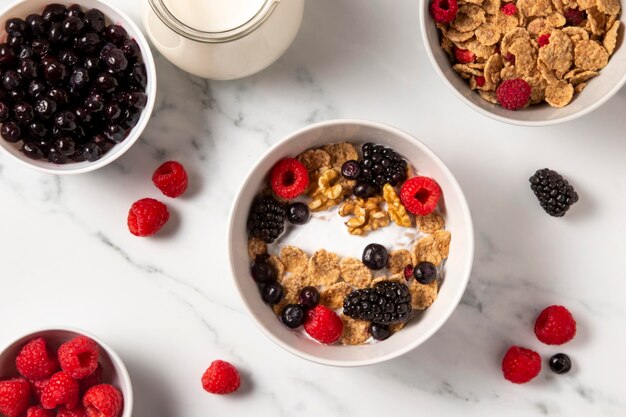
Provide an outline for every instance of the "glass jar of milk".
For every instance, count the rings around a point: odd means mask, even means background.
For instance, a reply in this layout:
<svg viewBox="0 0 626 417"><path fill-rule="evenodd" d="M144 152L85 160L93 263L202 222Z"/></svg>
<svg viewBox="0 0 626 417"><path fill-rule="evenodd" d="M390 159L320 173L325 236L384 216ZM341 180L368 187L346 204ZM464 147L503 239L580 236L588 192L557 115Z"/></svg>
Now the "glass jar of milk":
<svg viewBox="0 0 626 417"><path fill-rule="evenodd" d="M260 71L270 65L284 53L293 41L301 24L305 0L142 0L142 19L146 32L157 49L170 61L187 72L204 78L225 80L244 77Z"/></svg>

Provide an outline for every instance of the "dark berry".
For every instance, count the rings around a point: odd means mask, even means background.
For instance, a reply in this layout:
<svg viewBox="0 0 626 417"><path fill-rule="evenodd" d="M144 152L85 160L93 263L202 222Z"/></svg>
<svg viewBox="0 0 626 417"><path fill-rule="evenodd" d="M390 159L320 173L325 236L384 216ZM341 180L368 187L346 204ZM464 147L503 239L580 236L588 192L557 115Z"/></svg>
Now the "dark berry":
<svg viewBox="0 0 626 417"><path fill-rule="evenodd" d="M128 135L129 132L122 127L121 125L117 124L107 124L104 129L104 134L106 138L113 142L118 143L122 142Z"/></svg>
<svg viewBox="0 0 626 417"><path fill-rule="evenodd" d="M43 95L46 91L46 84L42 82L37 80L33 80L29 85L28 89L28 93L31 97L36 98L37 98Z"/></svg>
<svg viewBox="0 0 626 417"><path fill-rule="evenodd" d="M369 330L371 335L373 336L373 338L380 341L385 340L390 337L392 333L388 325L381 324L377 323L372 323Z"/></svg>
<svg viewBox="0 0 626 417"><path fill-rule="evenodd" d="M115 90L118 86L118 82L116 78L112 75L106 72L103 72L97 75L96 82L96 87L102 91L107 92L111 92Z"/></svg>
<svg viewBox="0 0 626 417"><path fill-rule="evenodd" d="M76 116L73 112L69 111L63 111L56 114L54 118L54 122L57 127L62 130L67 131L71 131L75 130L77 126L76 121Z"/></svg>
<svg viewBox="0 0 626 417"><path fill-rule="evenodd" d="M147 83L147 71L145 65L142 63L134 64L128 76L129 80L133 86L141 88L143 90L145 90Z"/></svg>
<svg viewBox="0 0 626 417"><path fill-rule="evenodd" d="M353 188L353 193L356 197L363 198L368 198L379 193L380 193L380 187L366 182L358 182Z"/></svg>
<svg viewBox="0 0 626 417"><path fill-rule="evenodd" d="M48 97L52 99L59 105L65 105L69 103L69 98L67 93L68 92L61 88L53 88L48 91Z"/></svg>
<svg viewBox="0 0 626 417"><path fill-rule="evenodd" d="M307 286L302 288L299 294L299 302L303 307L307 309L311 309L318 305L320 301L320 295L318 291L315 287L311 286Z"/></svg>
<svg viewBox="0 0 626 417"><path fill-rule="evenodd" d="M34 121L28 125L28 132L32 138L34 138L42 140L46 140L49 134L49 130L47 126L43 123L39 121Z"/></svg>
<svg viewBox="0 0 626 417"><path fill-rule="evenodd" d="M361 172L361 168L358 162L354 160L350 160L345 162L342 166L341 171L343 177L349 180L355 180L359 178Z"/></svg>
<svg viewBox="0 0 626 417"><path fill-rule="evenodd" d="M13 143L18 142L21 138L21 130L17 123L13 122L14 121L10 121L2 124L0 128L0 133L3 138L7 141Z"/></svg>
<svg viewBox="0 0 626 417"><path fill-rule="evenodd" d="M406 180L407 176L407 163L390 148L386 148L381 145L376 145L371 143L367 143L362 146L363 159L359 163L361 167L361 171L360 180L377 186L381 187L388 183L394 186Z"/></svg>
<svg viewBox="0 0 626 417"><path fill-rule="evenodd" d="M14 108L14 115L17 122L23 124L27 124L31 122L34 118L34 111L31 105L27 103L22 102L17 104Z"/></svg>
<svg viewBox="0 0 626 417"><path fill-rule="evenodd" d="M67 17L62 24L62 29L66 34L71 35L75 35L82 31L84 27L84 23L82 19L78 17Z"/></svg>
<svg viewBox="0 0 626 417"><path fill-rule="evenodd" d="M373 270L380 270L386 267L388 259L388 253L385 247L379 244L372 243L366 246L363 252L362 258L362 262L369 268Z"/></svg>
<svg viewBox="0 0 626 417"><path fill-rule="evenodd" d="M20 59L33 58L35 55L32 46L26 45L21 48L20 49L17 55L18 58Z"/></svg>
<svg viewBox="0 0 626 417"><path fill-rule="evenodd" d="M52 149L49 149L47 157L49 161L55 164L65 164L67 160L67 159L66 155L65 155L55 148L50 148Z"/></svg>
<svg viewBox="0 0 626 417"><path fill-rule="evenodd" d="M413 278L414 270L414 269L413 265L408 265L404 267L403 273L404 277L407 281Z"/></svg>
<svg viewBox="0 0 626 417"><path fill-rule="evenodd" d="M86 54L91 54L95 53L99 50L101 43L100 37L95 33L91 32L83 35L77 39L76 46L79 50Z"/></svg>
<svg viewBox="0 0 626 417"><path fill-rule="evenodd" d="M81 6L77 4L73 4L67 8L66 15L68 17L76 17L81 19L84 18L85 14L83 11Z"/></svg>
<svg viewBox="0 0 626 417"><path fill-rule="evenodd" d="M106 64L111 71L118 72L124 71L128 66L128 61L122 50L117 48L114 48L107 52L104 60Z"/></svg>
<svg viewBox="0 0 626 417"><path fill-rule="evenodd" d="M274 305L279 303L282 299L284 295L284 291L282 286L277 282L272 282L263 286L261 293L262 300L266 303L270 305Z"/></svg>
<svg viewBox="0 0 626 417"><path fill-rule="evenodd" d="M298 225L302 225L307 223L310 217L310 212L306 204L299 202L295 202L297 203L292 203L287 206L287 218L290 223Z"/></svg>
<svg viewBox="0 0 626 417"><path fill-rule="evenodd" d="M2 78L2 83L5 89L10 91L15 90L21 86L22 81L21 77L17 72L13 70L8 70L10 71L5 72Z"/></svg>
<svg viewBox="0 0 626 417"><path fill-rule="evenodd" d="M115 102L110 102L105 105L104 110L104 117L109 120L115 120L119 119L122 114L122 110L119 104Z"/></svg>
<svg viewBox="0 0 626 417"><path fill-rule="evenodd" d="M99 53L99 57L101 61L105 61L106 59L106 57L109 51L116 48L116 45L110 42L104 44Z"/></svg>
<svg viewBox="0 0 626 417"><path fill-rule="evenodd" d="M122 26L116 25L109 25L105 30L105 35L108 40L116 45L122 45L124 41L128 39L128 34L126 30Z"/></svg>
<svg viewBox="0 0 626 417"><path fill-rule="evenodd" d="M397 322L403 322L407 320L412 310L411 303L411 296L408 288L405 284L386 280L378 283L372 288L361 289L352 291L344 300L343 307L344 314L356 319L365 320L380 324L389 324Z"/></svg>
<svg viewBox="0 0 626 417"><path fill-rule="evenodd" d="M550 369L554 372L558 374L563 374L568 373L571 369L572 365L571 360L568 355L562 353L558 353L549 358L549 363Z"/></svg>
<svg viewBox="0 0 626 417"><path fill-rule="evenodd" d="M94 56L90 56L85 58L83 62L83 66L89 70L89 71L94 72L97 70L101 69L100 62L99 58Z"/></svg>
<svg viewBox="0 0 626 417"><path fill-rule="evenodd" d="M420 283L424 285L430 284L437 279L437 269L435 265L429 262L423 261L417 264L414 269L413 274L416 280Z"/></svg>
<svg viewBox="0 0 626 417"><path fill-rule="evenodd" d="M90 162L94 162L98 160L102 157L103 153L101 148L97 145L93 143L89 143L83 146L82 152L84 159Z"/></svg>
<svg viewBox="0 0 626 417"><path fill-rule="evenodd" d="M63 26L61 22L53 22L50 26L47 37L52 45L57 46L67 41L68 37L63 30Z"/></svg>
<svg viewBox="0 0 626 417"><path fill-rule="evenodd" d="M253 278L257 283L261 284L265 284L276 281L277 275L275 268L271 264L266 261L262 260L258 260L252 265L251 270L251 274Z"/></svg>
<svg viewBox="0 0 626 417"><path fill-rule="evenodd" d="M540 169L530 179L531 188L540 203L541 207L550 215L556 217L560 217L564 216L571 206L578 201L579 197L573 186L558 173L549 169Z"/></svg>
<svg viewBox="0 0 626 417"><path fill-rule="evenodd" d="M75 151L76 147L74 142L71 137L62 137L54 140L54 146L58 151L67 156L71 156Z"/></svg>
<svg viewBox="0 0 626 417"><path fill-rule="evenodd" d="M300 326L304 323L305 315L305 309L301 305L295 304L290 304L285 306L281 314L281 320L285 326L294 329Z"/></svg>
<svg viewBox="0 0 626 417"><path fill-rule="evenodd" d="M32 159L37 160L42 159L44 156L43 152L38 145L31 143L24 143L21 149L25 156Z"/></svg>
<svg viewBox="0 0 626 417"><path fill-rule="evenodd" d="M43 19L47 22L57 22L62 20L65 18L67 9L64 5L58 4L48 4L44 9L42 13Z"/></svg>
<svg viewBox="0 0 626 417"><path fill-rule="evenodd" d="M4 68L10 67L14 62L16 58L12 48L5 43L0 44L0 66Z"/></svg>
<svg viewBox="0 0 626 417"><path fill-rule="evenodd" d="M86 110L85 107L81 106L77 106L74 110L74 112L79 120L81 122L85 124L89 124L92 122L93 118L92 113Z"/></svg>
<svg viewBox="0 0 626 417"><path fill-rule="evenodd" d="M12 34L16 33L16 32L21 34L25 32L27 27L27 25L25 21L19 18L11 18L6 21L5 25L5 29L7 33Z"/></svg>
<svg viewBox="0 0 626 417"><path fill-rule="evenodd" d="M96 113L101 111L104 109L105 101L104 96L100 94L94 92L89 95L85 100L85 107L89 112Z"/></svg>
<svg viewBox="0 0 626 417"><path fill-rule="evenodd" d="M0 102L0 123L3 123L9 120L10 114L10 110L9 106L5 103L4 102Z"/></svg>
<svg viewBox="0 0 626 417"><path fill-rule="evenodd" d="M88 28L96 32L102 32L105 28L105 16L100 10L96 9L92 9L85 12L84 20Z"/></svg>
<svg viewBox="0 0 626 417"><path fill-rule="evenodd" d="M26 95L23 90L19 89L17 90L8 91L7 94L8 98L14 103L21 102L19 101L24 101L26 97Z"/></svg>
<svg viewBox="0 0 626 417"><path fill-rule="evenodd" d="M128 60L133 60L138 59L141 55L140 48L138 44L135 39L129 39L124 41L120 48L124 53L124 54Z"/></svg>
<svg viewBox="0 0 626 417"><path fill-rule="evenodd" d="M271 196L267 196L256 200L253 204L251 208L247 224L248 233L252 237L256 237L261 239L268 243L272 243L283 231L286 214L285 207Z"/></svg>
<svg viewBox="0 0 626 417"><path fill-rule="evenodd" d="M133 92L131 93L130 94L128 104L134 108L137 109L142 109L146 106L147 102L147 96L145 93L141 92Z"/></svg>
<svg viewBox="0 0 626 417"><path fill-rule="evenodd" d="M16 33L8 35L7 38L7 44L12 48L15 50L19 50L26 43L22 34L18 32L16 32Z"/></svg>
<svg viewBox="0 0 626 417"><path fill-rule="evenodd" d="M89 73L86 68L79 66L75 66L69 80L70 86L76 89L80 89L86 86L89 82Z"/></svg>
<svg viewBox="0 0 626 417"><path fill-rule="evenodd" d="M50 43L47 39L34 39L31 45L34 54L40 57L46 56L50 51L51 48Z"/></svg>
<svg viewBox="0 0 626 417"><path fill-rule="evenodd" d="M122 115L120 124L123 128L128 129L132 129L138 122L140 117L140 113L131 109L125 109Z"/></svg>
<svg viewBox="0 0 626 417"><path fill-rule="evenodd" d="M77 54L70 50L63 50L59 55L59 61L67 66L73 67L74 66L78 64L79 60L79 58Z"/></svg>
<svg viewBox="0 0 626 417"><path fill-rule="evenodd" d="M34 60L29 58L25 58L20 61L18 68L18 72L22 77L24 79L32 79L36 78L38 74L37 65Z"/></svg>
<svg viewBox="0 0 626 417"><path fill-rule="evenodd" d="M67 67L62 63L55 60L47 63L44 67L43 72L45 77L49 82L54 84L59 83L67 79L68 75Z"/></svg>
<svg viewBox="0 0 626 417"><path fill-rule="evenodd" d="M37 14L32 14L26 17L26 24L30 32L33 37L38 38L44 36L45 32L45 22L42 16Z"/></svg>

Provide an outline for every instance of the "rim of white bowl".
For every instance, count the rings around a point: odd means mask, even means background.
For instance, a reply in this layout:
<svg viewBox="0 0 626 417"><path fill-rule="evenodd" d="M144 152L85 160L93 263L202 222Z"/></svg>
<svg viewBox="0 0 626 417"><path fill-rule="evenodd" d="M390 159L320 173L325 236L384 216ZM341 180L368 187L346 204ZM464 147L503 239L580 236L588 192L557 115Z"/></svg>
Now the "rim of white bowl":
<svg viewBox="0 0 626 417"><path fill-rule="evenodd" d="M229 261L231 276L241 300L245 306L248 313L262 333L280 347L294 355L315 363L337 367L357 367L373 365L387 361L403 355L416 348L427 340L445 324L456 309L466 289L473 267L475 244L474 230L471 212L464 193L454 176L447 166L428 146L412 135L400 129L384 123L359 119L334 119L309 125L287 135L270 147L257 161L247 173L243 182L240 186L229 212L227 242ZM280 146L309 131L325 127L343 124L353 124L385 130L395 135L402 136L411 141L433 160L440 165L459 198L464 220L467 225L469 261L463 274L463 281L452 296L452 301L449 308L440 317L437 324L403 347L387 354L375 358L348 362L321 358L301 351L275 337L270 330L266 328L256 316L244 296L239 281L235 279L234 256L233 233L235 221L234 212L241 200L243 191L251 180L252 176L259 166L265 160Z"/></svg>
<svg viewBox="0 0 626 417"><path fill-rule="evenodd" d="M31 162L24 157L24 159L6 149L4 145L0 147L0 151L23 166L45 173L59 175L70 175L88 173L101 168L115 161L123 155L138 141L150 120L155 104L157 89L157 72L151 48L145 36L141 30L127 14L109 3L101 0L89 0L89 7L96 8L101 4L112 10L120 16L125 27L130 27L136 34L135 38L139 45L149 79L150 91L146 91L148 98L146 106L142 111L142 115L140 121L132 130L130 135L122 142L114 146L118 148L115 154L103 157L99 160L75 169L67 168L71 164L66 164L64 169L54 168L52 163L48 166L40 166ZM18 0L0 9L0 22L4 19L9 11L21 3L27 3L31 0ZM63 4L84 3L87 0L60 0ZM83 7L88 7L84 4Z"/></svg>
<svg viewBox="0 0 626 417"><path fill-rule="evenodd" d="M599 108L616 94L626 83L626 71L622 77L608 93L593 104L567 116L554 118L549 120L539 121L529 121L519 120L498 115L491 112L473 103L464 96L449 80L438 65L428 40L426 29L428 23L426 19L430 15L428 10L429 6L429 0L422 0L423 4L420 10L420 29L424 46L430 62L435 71L457 98L469 107L478 112L490 118L504 123L521 126L532 127L539 127L556 125L570 121L584 116Z"/></svg>
<svg viewBox="0 0 626 417"><path fill-rule="evenodd" d="M90 338L96 342L106 353L119 370L118 376L124 383L128 387L127 392L123 392L124 398L124 405L121 417L131 417L133 408L133 388L129 373L121 357L105 342L100 338L89 332L82 329L70 326L51 326L49 327L36 329L14 338L0 348L0 354L3 353L20 340L30 337L38 333L58 331L65 331L79 334Z"/></svg>

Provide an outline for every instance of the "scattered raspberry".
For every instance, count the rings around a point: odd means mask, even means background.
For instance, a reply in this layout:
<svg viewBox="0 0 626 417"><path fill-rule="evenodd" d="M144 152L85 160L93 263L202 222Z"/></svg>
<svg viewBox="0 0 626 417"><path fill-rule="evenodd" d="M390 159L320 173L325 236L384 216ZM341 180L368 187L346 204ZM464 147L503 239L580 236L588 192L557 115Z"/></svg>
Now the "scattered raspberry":
<svg viewBox="0 0 626 417"><path fill-rule="evenodd" d="M81 395L84 395L85 392L93 386L101 384L103 380L102 376L103 370L99 363L96 369L91 375L79 380L79 384L80 390Z"/></svg>
<svg viewBox="0 0 626 417"><path fill-rule="evenodd" d="M570 341L575 337L577 328L575 320L572 315L564 306L554 305L548 307L542 311L536 320L534 330L537 337L541 342L551 345L561 345Z"/></svg>
<svg viewBox="0 0 626 417"><path fill-rule="evenodd" d="M502 369L505 379L517 384L520 384L528 382L537 376L541 369L541 358L537 352L517 346L511 346L502 359Z"/></svg>
<svg viewBox="0 0 626 417"><path fill-rule="evenodd" d="M59 369L59 364L53 353L48 347L44 338L39 337L31 340L22 347L15 360L16 368L21 375L30 380L39 380L47 378Z"/></svg>
<svg viewBox="0 0 626 417"><path fill-rule="evenodd" d="M529 83L522 79L516 79L504 80L498 87L496 93L499 102L502 107L509 110L517 110L526 106L530 99L532 89Z"/></svg>
<svg viewBox="0 0 626 417"><path fill-rule="evenodd" d="M470 63L474 61L476 57L475 56L471 51L462 49L455 47L454 50L455 57L457 61L458 62L464 64Z"/></svg>
<svg viewBox="0 0 626 417"><path fill-rule="evenodd" d="M44 379L46 380L31 380L29 381L31 388L31 392L34 398L36 403L41 403L41 395L45 386L46 386L49 381L49 379Z"/></svg>
<svg viewBox="0 0 626 417"><path fill-rule="evenodd" d="M408 211L415 215L424 216L433 212L436 208L442 194L440 187L433 179L426 177L413 177L406 181L401 188L400 197L402 203Z"/></svg>
<svg viewBox="0 0 626 417"><path fill-rule="evenodd" d="M515 64L515 56L513 54L509 53L507 53L504 57L505 60L510 63Z"/></svg>
<svg viewBox="0 0 626 417"><path fill-rule="evenodd" d="M314 308L307 311L304 327L305 331L313 338L323 344L331 344L337 341L341 336L343 332L343 323L340 317L332 310L322 305L318 305Z"/></svg>
<svg viewBox="0 0 626 417"><path fill-rule="evenodd" d="M273 192L279 197L290 200L304 193L309 184L309 180L308 171L304 165L296 159L292 158L284 158L275 165L272 169L270 177L270 182Z"/></svg>
<svg viewBox="0 0 626 417"><path fill-rule="evenodd" d="M564 12L564 16L566 19L566 24L569 26L578 26L587 18L586 11L582 10L574 9L569 9Z"/></svg>
<svg viewBox="0 0 626 417"><path fill-rule="evenodd" d="M404 275L405 280L409 281L413 276L414 270L414 266L412 265L407 265L404 269L403 273Z"/></svg>
<svg viewBox="0 0 626 417"><path fill-rule="evenodd" d="M38 405L36 406L32 406L28 408L26 413L26 417L55 417L56 413L52 410L47 410L42 407L43 406Z"/></svg>
<svg viewBox="0 0 626 417"><path fill-rule="evenodd" d="M165 195L169 197L174 198L181 196L188 189L188 175L183 165L175 161L167 161L157 168L152 176L152 180L156 187Z"/></svg>
<svg viewBox="0 0 626 417"><path fill-rule="evenodd" d="M221 360L217 360L212 362L201 378L203 389L208 392L214 394L229 394L237 390L240 385L240 376L238 371L234 366L227 362Z"/></svg>
<svg viewBox="0 0 626 417"><path fill-rule="evenodd" d="M99 348L96 342L89 338L84 336L78 336L73 339L61 345L58 351L58 357L62 369L75 379L81 379L93 374L98 366Z"/></svg>
<svg viewBox="0 0 626 417"><path fill-rule="evenodd" d="M54 374L50 379L43 389L41 396L41 405L47 409L53 409L59 406L63 405L72 410L77 405L79 398L79 386L77 381L71 377L69 373L62 371Z"/></svg>
<svg viewBox="0 0 626 417"><path fill-rule="evenodd" d="M505 15L512 16L516 14L518 9L517 8L515 4L511 3L507 3L507 4L501 7L501 10Z"/></svg>
<svg viewBox="0 0 626 417"><path fill-rule="evenodd" d="M114 387L108 384L100 384L89 389L83 397L83 404L87 417L117 417L121 414L123 407L123 397L120 391Z"/></svg>
<svg viewBox="0 0 626 417"><path fill-rule="evenodd" d="M153 235L158 232L169 219L169 212L167 208L163 203L151 198L145 198L135 202L130 208L127 221L130 232L134 235L144 237Z"/></svg>
<svg viewBox="0 0 626 417"><path fill-rule="evenodd" d="M430 11L432 16L437 23L447 24L452 22L455 18L458 12L458 5L457 0L431 0Z"/></svg>
<svg viewBox="0 0 626 417"><path fill-rule="evenodd" d="M78 405L77 407L72 410L70 410L64 407L60 407L57 412L56 417L87 417L86 412L82 405Z"/></svg>
<svg viewBox="0 0 626 417"><path fill-rule="evenodd" d="M20 378L13 379L0 381L0 414L7 417L20 417L28 408L30 400L30 385L26 379Z"/></svg>
<svg viewBox="0 0 626 417"><path fill-rule="evenodd" d="M485 85L486 81L485 77L483 76L476 76L475 79L477 86L482 87Z"/></svg>
<svg viewBox="0 0 626 417"><path fill-rule="evenodd" d="M550 34L543 34L538 37L537 42L540 48L549 44L550 42Z"/></svg>

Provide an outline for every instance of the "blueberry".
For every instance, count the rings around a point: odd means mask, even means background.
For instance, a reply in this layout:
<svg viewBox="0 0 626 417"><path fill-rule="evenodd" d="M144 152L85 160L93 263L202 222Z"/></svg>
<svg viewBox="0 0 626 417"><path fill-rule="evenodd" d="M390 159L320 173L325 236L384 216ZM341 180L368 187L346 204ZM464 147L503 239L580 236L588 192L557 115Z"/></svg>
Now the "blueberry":
<svg viewBox="0 0 626 417"><path fill-rule="evenodd" d="M295 202L297 203L292 203L287 206L287 218L290 223L298 225L306 224L310 217L310 212L306 204L299 202Z"/></svg>
<svg viewBox="0 0 626 417"><path fill-rule="evenodd" d="M74 4L67 8L66 15L68 17L76 17L82 19L84 18L85 14L83 11L81 6L77 4Z"/></svg>
<svg viewBox="0 0 626 417"><path fill-rule="evenodd" d="M89 112L96 113L101 111L104 109L105 101L104 97L100 94L94 92L89 95L85 100L85 107Z"/></svg>
<svg viewBox="0 0 626 417"><path fill-rule="evenodd" d="M290 304L285 306L281 314L281 320L285 326L294 329L300 326L304 323L305 316L305 312L304 308L300 305L296 304Z"/></svg>
<svg viewBox="0 0 626 417"><path fill-rule="evenodd" d="M13 70L8 70L10 71L5 72L2 78L2 83L5 89L10 91L15 90L21 86L22 80L21 76L17 72Z"/></svg>
<svg viewBox="0 0 626 417"><path fill-rule="evenodd" d="M119 104L115 102L111 102L105 105L103 113L104 113L104 117L109 120L115 120L119 119L122 114L122 110Z"/></svg>
<svg viewBox="0 0 626 417"><path fill-rule="evenodd" d="M12 102L15 103L25 100L26 96L23 90L22 89L9 91L8 90L7 95Z"/></svg>
<svg viewBox="0 0 626 417"><path fill-rule="evenodd" d="M122 50L117 48L113 48L106 53L104 61L110 70L114 72L121 72L126 70L128 66L128 61Z"/></svg>
<svg viewBox="0 0 626 417"><path fill-rule="evenodd" d="M13 33L7 36L7 43L12 49L16 50L20 49L23 46L25 42L24 38L22 34L18 32Z"/></svg>
<svg viewBox="0 0 626 417"><path fill-rule="evenodd" d="M8 105L4 102L0 102L0 123L3 123L9 120L10 114L10 109Z"/></svg>
<svg viewBox="0 0 626 417"><path fill-rule="evenodd" d="M554 355L549 359L549 365L552 371L558 374L563 374L568 373L571 369L572 365L571 360L568 355L562 353L558 353Z"/></svg>
<svg viewBox="0 0 626 417"><path fill-rule="evenodd" d="M36 38L43 37L46 31L45 26L45 22L42 16L37 14L32 14L26 17L26 24L32 36Z"/></svg>
<svg viewBox="0 0 626 417"><path fill-rule="evenodd" d="M81 106L77 106L74 110L74 112L79 120L83 123L85 124L89 124L91 123L93 119L93 115L84 108L86 107Z"/></svg>
<svg viewBox="0 0 626 417"><path fill-rule="evenodd" d="M48 4L44 9L42 13L43 20L47 22L57 22L62 20L65 18L67 10L66 7L60 4Z"/></svg>
<svg viewBox="0 0 626 417"><path fill-rule="evenodd" d="M139 46L135 39L128 39L122 43L120 48L128 60L134 60L139 58L141 54Z"/></svg>
<svg viewBox="0 0 626 417"><path fill-rule="evenodd" d="M42 119L48 119L57 111L57 106L56 102L52 99L48 97L42 97L37 100L35 105L34 110L38 117Z"/></svg>
<svg viewBox="0 0 626 417"><path fill-rule="evenodd" d="M93 143L88 143L83 147L82 152L84 159L90 162L94 162L98 160L102 157L103 153L101 148L97 145Z"/></svg>
<svg viewBox="0 0 626 417"><path fill-rule="evenodd" d="M33 80L29 85L28 90L28 94L32 97L36 98L42 96L46 91L46 86L47 85L42 82L37 80Z"/></svg>
<svg viewBox="0 0 626 417"><path fill-rule="evenodd" d="M107 92L112 92L118 87L118 82L116 78L112 75L106 72L102 72L97 76L95 81L96 87L102 91Z"/></svg>
<svg viewBox="0 0 626 417"><path fill-rule="evenodd" d="M265 284L276 281L277 275L275 268L270 264L262 260L258 260L252 265L251 270L252 277L258 284Z"/></svg>
<svg viewBox="0 0 626 417"><path fill-rule="evenodd" d="M136 111L134 111L130 109L125 109L122 116L122 121L120 124L123 128L128 129L132 129L138 122L140 117L140 113Z"/></svg>
<svg viewBox="0 0 626 417"><path fill-rule="evenodd" d="M51 148L48 152L48 153L47 157L49 161L55 164L65 164L67 160L67 159L66 155L65 155L55 148Z"/></svg>
<svg viewBox="0 0 626 417"><path fill-rule="evenodd" d="M320 295L318 291L315 287L311 286L307 286L302 288L299 294L299 301L302 306L306 309L311 309L318 305L320 300Z"/></svg>
<svg viewBox="0 0 626 417"><path fill-rule="evenodd" d="M63 50L59 55L59 61L64 64L71 67L77 65L79 61L79 59L78 55L74 52L70 50Z"/></svg>
<svg viewBox="0 0 626 417"><path fill-rule="evenodd" d="M17 55L18 58L20 59L33 58L34 56L34 52L32 48L32 46L26 45L21 48L20 49Z"/></svg>
<svg viewBox="0 0 626 417"><path fill-rule="evenodd" d="M0 128L0 135L8 142L15 143L21 140L21 130L17 123L9 121L2 124Z"/></svg>
<svg viewBox="0 0 626 417"><path fill-rule="evenodd" d="M128 104L132 107L139 110L145 108L145 107L147 103L147 96L145 93L141 92L135 92L137 91L130 93L128 100Z"/></svg>
<svg viewBox="0 0 626 417"><path fill-rule="evenodd" d="M423 261L416 265L413 271L413 275L418 282L424 285L428 285L437 279L437 269L435 265L429 262Z"/></svg>
<svg viewBox="0 0 626 417"><path fill-rule="evenodd" d="M345 162L342 166L341 171L343 177L349 180L355 180L359 177L361 172L361 168L358 162L354 160L350 160Z"/></svg>
<svg viewBox="0 0 626 417"><path fill-rule="evenodd" d="M16 32L21 34L25 32L27 27L27 25L25 21L19 18L11 18L6 21L5 25L5 29L7 33L12 34L16 33Z"/></svg>
<svg viewBox="0 0 626 417"><path fill-rule="evenodd" d="M23 79L27 79L31 80L36 78L38 74L37 65L34 60L29 58L25 58L20 61L18 68L18 72L22 77Z"/></svg>
<svg viewBox="0 0 626 417"><path fill-rule="evenodd" d="M96 32L102 32L105 28L105 16L100 10L96 9L92 9L85 12L84 21L88 28Z"/></svg>
<svg viewBox="0 0 626 417"><path fill-rule="evenodd" d="M43 152L39 146L35 144L31 143L24 143L22 147L22 151L24 155L32 159L37 160L42 159L44 156Z"/></svg>
<svg viewBox="0 0 626 417"><path fill-rule="evenodd" d="M85 58L82 65L90 71L95 71L99 69L100 69L100 61L98 57L94 56L90 56Z"/></svg>
<svg viewBox="0 0 626 417"><path fill-rule="evenodd" d="M77 89L80 89L86 86L89 82L89 74L88 70L84 67L79 66L75 66L72 73L70 77L70 86L71 86Z"/></svg>
<svg viewBox="0 0 626 417"><path fill-rule="evenodd" d="M67 41L67 36L63 30L63 24L60 22L53 22L50 26L47 37L52 45L59 45Z"/></svg>
<svg viewBox="0 0 626 417"><path fill-rule="evenodd" d="M119 143L123 141L128 135L128 133L121 125L117 124L109 124L105 126L104 133L107 139L115 143Z"/></svg>
<svg viewBox="0 0 626 417"><path fill-rule="evenodd" d="M147 87L147 73L145 65L142 63L134 64L128 76L130 83L134 86L139 87L143 90Z"/></svg>
<svg viewBox="0 0 626 417"><path fill-rule="evenodd" d="M380 187L375 186L369 183L363 182L357 182L353 189L353 193L356 197L363 198L367 198L379 193L380 191Z"/></svg>
<svg viewBox="0 0 626 417"><path fill-rule="evenodd" d="M83 35L77 39L76 45L77 49L78 49L84 53L88 54L92 54L96 52L100 48L101 42L100 37L95 33L91 32Z"/></svg>
<svg viewBox="0 0 626 417"><path fill-rule="evenodd" d="M374 338L375 339L380 341L385 340L390 337L392 333L388 325L380 324L376 323L372 323L370 326L370 333Z"/></svg>
<svg viewBox="0 0 626 417"><path fill-rule="evenodd" d="M28 125L28 131L31 137L37 139L44 140L48 139L49 131L45 124L38 121L34 121Z"/></svg>
<svg viewBox="0 0 626 417"><path fill-rule="evenodd" d="M32 106L28 103L20 102L15 106L13 110L16 121L21 124L27 124L31 122L34 118L34 111Z"/></svg>
<svg viewBox="0 0 626 417"><path fill-rule="evenodd" d="M279 303L282 299L284 295L283 287L277 282L272 282L263 286L261 290L261 294L262 300L266 303L270 305L274 305Z"/></svg>
<svg viewBox="0 0 626 417"><path fill-rule="evenodd" d="M8 67L14 63L15 59L15 55L13 50L8 44L4 43L0 45L0 66L4 67Z"/></svg>
<svg viewBox="0 0 626 417"><path fill-rule="evenodd" d="M55 84L63 81L68 78L68 74L67 67L62 63L55 60L46 63L43 70L45 78L51 83Z"/></svg>
<svg viewBox="0 0 626 417"><path fill-rule="evenodd" d="M48 91L48 97L52 99L59 105L65 105L69 103L69 99L67 91L61 88L53 88Z"/></svg>
<svg viewBox="0 0 626 417"><path fill-rule="evenodd" d="M75 130L77 126L76 121L76 116L73 112L69 111L63 111L56 114L54 118L54 122L56 126L60 129L64 131L71 131Z"/></svg>
<svg viewBox="0 0 626 417"><path fill-rule="evenodd" d="M124 41L128 39L128 34L126 30L122 27L118 25L109 25L105 30L105 35L108 40L116 45L122 45Z"/></svg>
<svg viewBox="0 0 626 417"><path fill-rule="evenodd" d="M32 42L31 46L33 50L34 54L40 57L46 56L50 51L51 47L49 41L45 39L36 39Z"/></svg>
<svg viewBox="0 0 626 417"><path fill-rule="evenodd" d="M383 269L387 265L388 257L388 253L385 247L379 244L372 243L366 246L363 253L362 258L362 262L369 268L373 270L379 270Z"/></svg>

